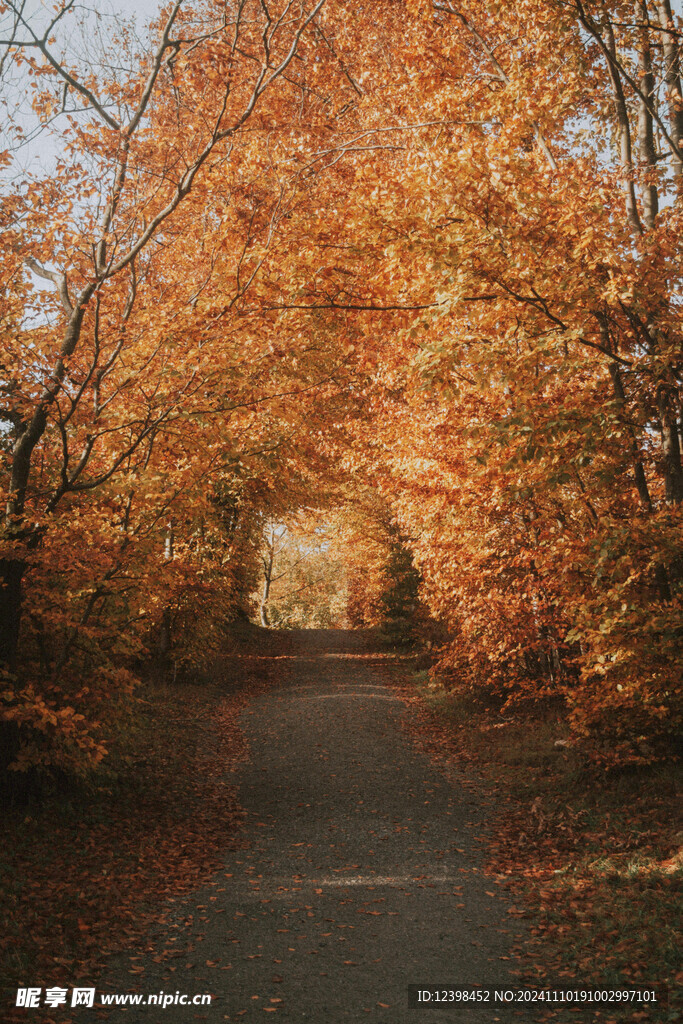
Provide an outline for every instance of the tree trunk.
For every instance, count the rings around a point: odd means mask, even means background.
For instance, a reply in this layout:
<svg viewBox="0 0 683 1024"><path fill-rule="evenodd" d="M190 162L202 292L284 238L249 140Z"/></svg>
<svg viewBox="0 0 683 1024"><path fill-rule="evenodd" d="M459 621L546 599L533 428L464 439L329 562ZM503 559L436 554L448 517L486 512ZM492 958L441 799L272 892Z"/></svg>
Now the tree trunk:
<svg viewBox="0 0 683 1024"><path fill-rule="evenodd" d="M612 87L613 99L619 132L619 152L628 221L637 232L642 233L642 226L638 212L635 188L633 177L633 159L631 137L627 104L619 74L609 62L608 71ZM616 59L616 46L611 23L607 20L604 26L605 34L605 43L611 55Z"/></svg>
<svg viewBox="0 0 683 1024"><path fill-rule="evenodd" d="M266 571L260 607L260 618L262 626L267 627L270 625L267 609L267 605L272 577L272 564L273 560L271 551L271 555L269 563L266 567Z"/></svg>
<svg viewBox="0 0 683 1024"><path fill-rule="evenodd" d="M664 59L664 75L669 112L671 136L677 146L683 141L683 95L680 76L680 68L679 45L674 30L673 14L669 0L659 0L657 5L662 33L662 40ZM675 152L672 157L674 174L678 176L683 175L683 165Z"/></svg>
<svg viewBox="0 0 683 1024"><path fill-rule="evenodd" d="M652 116L649 106L655 103L655 87L651 53L649 30L647 26L648 13L644 0L636 0L635 7L636 23L643 26L639 31L639 59L640 85L647 102L640 98L638 108L638 145L641 167L655 169L657 160ZM644 225L649 230L653 228L658 210L658 195L656 183L651 179L645 181L642 186L643 216Z"/></svg>
<svg viewBox="0 0 683 1024"><path fill-rule="evenodd" d="M626 397L619 368L616 363L612 362L609 365L609 371L615 395L618 400L624 423L631 438L631 450L635 481L637 490L642 504L650 513L654 510L637 439L635 432L627 422L624 412Z"/></svg>
<svg viewBox="0 0 683 1024"><path fill-rule="evenodd" d="M651 513L654 508L648 486L644 468L635 431L629 425L628 429L631 436L632 443L631 447L636 487L642 504L647 511ZM655 583L661 601L671 601L672 597L668 573L666 567L660 564L655 567ZM615 363L610 363L609 370L614 392L622 409L627 401L619 368Z"/></svg>
<svg viewBox="0 0 683 1024"><path fill-rule="evenodd" d="M12 673L15 669L17 661L22 605L22 582L25 569L25 563L22 559L4 558L0 560L0 663L6 666Z"/></svg>
<svg viewBox="0 0 683 1024"><path fill-rule="evenodd" d="M169 607L166 607L163 612L161 622L158 649L158 654L159 660L162 666L166 664L170 653L172 637L171 636L171 611Z"/></svg>
<svg viewBox="0 0 683 1024"><path fill-rule="evenodd" d="M658 391L657 400L660 423L664 461L665 493L666 501L671 504L680 504L683 500L683 468L681 464L681 449L675 405L667 388L661 386Z"/></svg>
<svg viewBox="0 0 683 1024"><path fill-rule="evenodd" d="M267 604L272 580L275 551L275 540L273 536L268 546L268 559L263 558L264 570L264 582L260 607L260 618L262 626L268 627L270 624L267 608Z"/></svg>
<svg viewBox="0 0 683 1024"><path fill-rule="evenodd" d="M161 669L166 665L171 652L172 642L172 613L170 604L164 608L161 621L158 648L158 657ZM166 565L174 559L174 529L172 523L168 523L164 544L164 561Z"/></svg>

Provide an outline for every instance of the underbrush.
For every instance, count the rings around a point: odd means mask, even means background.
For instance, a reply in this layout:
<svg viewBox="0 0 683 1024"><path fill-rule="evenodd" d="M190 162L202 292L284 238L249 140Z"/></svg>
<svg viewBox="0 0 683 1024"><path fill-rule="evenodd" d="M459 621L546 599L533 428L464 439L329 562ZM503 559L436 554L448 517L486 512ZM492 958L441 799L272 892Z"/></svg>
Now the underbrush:
<svg viewBox="0 0 683 1024"><path fill-rule="evenodd" d="M14 1001L17 988L42 982L49 985L97 984L98 972L109 955L125 950L134 955L162 918L165 899L191 891L220 867L224 848L237 839L242 813L228 773L248 755L237 716L255 691L269 685L269 671L260 660L251 661L246 641L236 654L231 644L224 659L201 684L151 678L138 689L134 714L126 727L112 738L109 757L87 783L72 782L12 809L4 817L0 831L0 898L4 913L0 935L0 985L4 1002ZM69 1024L68 1009L54 1019ZM260 654L264 639L258 635Z"/></svg>
<svg viewBox="0 0 683 1024"><path fill-rule="evenodd" d="M499 814L490 834L488 870L510 886L515 904L510 912L527 919L531 939L518 952L527 980L533 984L604 987L664 985L668 988L669 1004L653 1007L613 1005L591 1011L591 1020L605 1024L621 1021L680 1021L681 968L679 938L681 896L683 889L683 825L677 816L680 770L676 763L598 772L565 743L568 730L561 706L550 704L511 711L473 694L452 694L424 671L416 673L404 695L412 709L411 724L435 759L470 765L495 794ZM550 1009L548 1019L577 1020L576 1011Z"/></svg>

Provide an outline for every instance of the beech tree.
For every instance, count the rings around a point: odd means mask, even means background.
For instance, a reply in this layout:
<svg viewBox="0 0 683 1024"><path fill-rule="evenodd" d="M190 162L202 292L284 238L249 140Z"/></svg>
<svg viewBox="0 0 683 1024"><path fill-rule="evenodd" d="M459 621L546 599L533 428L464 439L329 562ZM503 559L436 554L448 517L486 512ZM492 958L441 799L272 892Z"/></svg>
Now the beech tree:
<svg viewBox="0 0 683 1024"><path fill-rule="evenodd" d="M301 36L321 5L271 12L265 5L224 6L217 19L197 6L186 19L181 0L177 0L161 23L156 48L144 58L143 70L123 81L82 82L52 53L50 37L58 22L74 7L70 1L61 6L41 37L33 30L22 5L6 5L13 18L12 32L3 42L12 60L25 60L39 81L48 78L48 86L39 86L35 100L41 116L50 117L57 87L65 103L74 97L83 103L87 116L74 119L65 139L67 157L86 152L94 173L87 175L61 163L64 180L37 182L15 192L7 226L15 259L12 273L20 273L20 263L54 286L61 309L53 330L35 333L30 340L47 378L27 396L14 380L7 383L8 407L5 414L16 435L12 451L6 515L8 532L31 546L40 528L26 525L26 507L34 454L54 414L64 450L57 480L35 511L38 517L52 513L65 495L99 487L136 455L145 459L162 427L200 386L195 370L165 400L149 403L144 415L113 427L102 416L123 386L105 391L133 343L128 339L144 299L140 289L155 272L154 255L178 230L172 220L203 170L209 173L231 158L240 136L262 97L290 67ZM21 600L22 559L4 559L2 656L11 664L15 662ZM99 440L112 432L127 435L101 467L88 476ZM164 342L147 338L141 366L162 364ZM86 405L89 429L83 443L74 451L72 421L83 416ZM91 188L96 195L76 227L72 219ZM78 356L86 333L89 350L75 374L69 361ZM250 264L246 279L239 273L233 301L244 291L255 269ZM198 288L184 298L185 311L193 306L206 283L197 282ZM66 209L66 218L54 219L55 205Z"/></svg>
<svg viewBox="0 0 683 1024"><path fill-rule="evenodd" d="M681 335L680 330L680 81L671 10L645 5L506 5L492 9L434 4L429 31L430 46L473 70L449 91L451 109L480 113L481 126L468 129L457 148L446 145L424 158L422 211L412 231L423 239L422 256L439 283L432 293L440 304L418 334L400 432L389 435L402 455L390 457L404 489L396 505L432 594L432 605L451 622L456 637L445 662L458 678L536 699L561 692L571 706L576 737L589 740L597 757L651 757L651 738L675 730L680 710L681 493L680 488Z"/></svg>
<svg viewBox="0 0 683 1024"><path fill-rule="evenodd" d="M455 686L487 688L505 701L561 700L569 709L574 739L603 764L664 756L680 715L683 472L681 468L681 24L665 0L452 3L448 0L361 4L353 17L334 0L276 4L179 2L164 9L144 53L124 28L111 40L120 57L86 67L65 54L59 36L75 11L68 0L39 28L14 1L3 3L4 75L26 74L38 124L60 140L53 174L27 174L5 154L9 180L3 209L3 454L6 494L0 646L7 677L3 715L24 738L24 763L93 764L105 750L99 710L133 686L135 662L152 650L186 664L216 645L231 614L254 614L264 524L293 522L300 510L342 507L350 608L358 623L379 620L385 587L399 568L449 634L437 669ZM200 598L206 614L201 626L191 611ZM15 119L9 128L18 142L26 124Z"/></svg>
<svg viewBox="0 0 683 1024"><path fill-rule="evenodd" d="M6 511L3 530L0 653L10 673L19 675L6 692L6 720L19 729L72 728L77 678L65 685L64 674L102 609L132 590L133 559L168 575L176 557L164 557L161 539L175 533L175 554L193 542L178 535L181 522L201 529L207 475L235 477L234 465L280 443L263 423L253 432L254 409L280 392L301 387L296 369L285 387L267 332L236 312L257 275L285 208L275 159L258 143L273 122L292 124L302 90L294 59L321 4L185 5L179 0L160 17L154 45L124 70L87 74L59 56L52 36L74 12L66 1L40 31L34 28L22 5L4 4L4 68L26 69L37 119L57 133L56 172L44 177L17 173L9 183L3 211L4 376L2 414L5 421ZM51 635L43 619L48 610L55 625L66 593L78 606L63 627L61 649L40 654L49 689L39 697L18 646L29 568L31 629L38 628L38 647ZM150 603L166 607L162 586L152 599L135 601L137 617L152 618ZM115 689L130 685L119 661L107 683ZM113 50L130 45L124 30L110 42ZM136 653L119 638L117 656ZM72 696L49 695L64 684Z"/></svg>
<svg viewBox="0 0 683 1024"><path fill-rule="evenodd" d="M340 137L336 201L328 201L324 238L354 240L331 258L312 242L319 286L305 297L336 326L341 315L364 368L369 417L357 421L356 466L375 477L412 549L431 611L449 625L453 638L440 663L455 685L491 688L507 699L563 698L570 707L576 742L585 742L598 760L648 759L664 751L680 720L681 505L680 501L681 383L680 280L681 213L679 20L660 5L456 4L411 4L412 21L398 23L391 5L372 7L392 50L381 64L368 62L363 37L349 25L341 31L350 78L362 84L365 131L356 135L357 153ZM341 202L350 191L358 203Z"/></svg>

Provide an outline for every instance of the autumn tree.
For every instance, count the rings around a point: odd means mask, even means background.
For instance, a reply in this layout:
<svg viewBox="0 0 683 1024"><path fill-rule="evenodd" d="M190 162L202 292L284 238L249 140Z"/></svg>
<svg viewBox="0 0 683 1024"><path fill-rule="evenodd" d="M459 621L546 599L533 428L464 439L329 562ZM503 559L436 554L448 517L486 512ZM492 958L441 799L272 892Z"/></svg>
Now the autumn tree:
<svg viewBox="0 0 683 1024"><path fill-rule="evenodd" d="M331 40L359 88L357 134L340 132L330 147L330 169L339 169L322 232L312 244L316 286L302 281L300 304L327 312L331 326L342 318L365 375L369 415L358 436L366 460L410 545L431 610L450 625L453 640L441 663L458 685L489 687L508 699L562 698L570 708L576 741L585 741L598 759L646 759L665 752L680 715L681 489L680 428L680 26L668 7L655 4L434 4L411 4L409 24L389 4L372 6L377 36L390 41L381 61L369 62L362 29L344 25Z"/></svg>
<svg viewBox="0 0 683 1024"><path fill-rule="evenodd" d="M453 111L466 109L480 121L424 159L422 199L413 233L423 238L422 256L433 278L434 312L423 318L403 396L400 435L390 433L404 455L390 457L404 491L396 503L431 592L433 606L452 623L456 638L448 658L458 678L533 698L559 692L569 701L576 737L587 740L598 758L653 757L652 739L675 730L680 712L681 493L680 488L680 207L679 78L671 12L662 7L531 5L487 9L436 4L427 17L429 45L464 71L461 82L445 89Z"/></svg>
<svg viewBox="0 0 683 1024"><path fill-rule="evenodd" d="M3 216L3 458L6 470L2 654L8 673L4 718L41 742L26 747L27 762L55 757L49 731L62 738L63 763L97 760L104 748L95 722L105 696L129 690L134 662L150 649L192 662L193 606L199 599L217 624L250 605L264 533L308 508L353 507L346 524L345 578L364 622L380 610L383 581L400 575L451 633L439 666L455 686L487 687L505 700L564 700L575 736L602 763L663 755L680 713L681 497L681 21L665 2L428 2L360 4L352 20L339 4L175 4L160 16L154 44L141 53L124 27L114 38L118 71L75 65L58 40L74 11L68 1L37 28L20 6L4 1L4 74L26 74L39 125L57 133L60 148L52 174L21 174L11 154ZM106 650L90 711L82 682ZM385 519L387 546L379 535L367 495Z"/></svg>
<svg viewBox="0 0 683 1024"><path fill-rule="evenodd" d="M55 172L43 177L21 173L11 161L4 220L3 304L6 501L2 558L2 658L10 673L3 715L14 731L51 749L49 734L69 738L62 752L65 764L100 758L103 746L89 737L99 718L99 696L131 686L124 659L136 658L137 640L119 619L150 624L172 608L171 592L187 586L178 576L178 555L184 552L187 572L214 509L215 487L250 476L241 468L282 446L289 424L282 396L310 386L309 363L283 366L265 320L238 312L256 278L288 205L275 155L259 143L274 122L292 126L300 112L301 83L295 58L321 5L184 5L178 1L160 18L154 46L135 53L125 26L111 40L112 51L124 55L116 72L73 66L60 50L58 35L74 11L66 2L38 29L21 5L4 4L3 70L26 71L38 122L56 135ZM111 667L96 674L102 692L83 715L82 671L105 647L103 628L111 633ZM145 595L144 576L156 568L161 585ZM51 760L28 743L26 759ZM19 648L20 631L31 649Z"/></svg>

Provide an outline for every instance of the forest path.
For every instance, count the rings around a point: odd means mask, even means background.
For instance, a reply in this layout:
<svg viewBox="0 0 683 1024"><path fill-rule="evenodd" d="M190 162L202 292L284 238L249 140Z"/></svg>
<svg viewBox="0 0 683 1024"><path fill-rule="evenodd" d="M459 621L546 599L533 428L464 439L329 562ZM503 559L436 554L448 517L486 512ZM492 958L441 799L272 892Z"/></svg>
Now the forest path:
<svg viewBox="0 0 683 1024"><path fill-rule="evenodd" d="M507 958L520 925L506 914L507 901L492 879L483 877L481 838L487 810L479 785L468 776L448 781L411 744L401 726L405 706L383 682L366 633L311 629L288 635L282 684L253 700L242 717L252 756L239 773L240 799L248 814L238 848L227 852L224 870L200 892L174 902L161 946L180 950L175 958L156 964L151 953L137 961L145 970L136 980L140 992L214 993L211 1008L130 1009L120 1015L126 1020L175 1019L221 1021L264 1021L264 1010L283 1021L311 1020L319 1024L381 1020L397 1024L422 1018L425 1011L408 1008L407 985L456 983L466 986L510 982ZM521 1019L502 1007L438 1009L436 1019L491 1022ZM103 977L103 990L117 989Z"/></svg>

